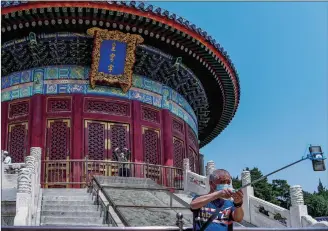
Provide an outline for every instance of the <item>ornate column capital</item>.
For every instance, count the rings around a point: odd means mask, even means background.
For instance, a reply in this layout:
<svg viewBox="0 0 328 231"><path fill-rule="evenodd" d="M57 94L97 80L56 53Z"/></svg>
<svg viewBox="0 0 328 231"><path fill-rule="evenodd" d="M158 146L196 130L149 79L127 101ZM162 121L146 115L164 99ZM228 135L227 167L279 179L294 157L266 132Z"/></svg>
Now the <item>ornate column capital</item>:
<svg viewBox="0 0 328 231"><path fill-rule="evenodd" d="M242 171L241 175L242 185L243 186L248 184L251 183L251 176L250 171L244 170L246 171Z"/></svg>
<svg viewBox="0 0 328 231"><path fill-rule="evenodd" d="M35 167L36 162L36 158L33 156L27 156L26 159L26 168L29 168L32 174L35 174L36 172L36 165Z"/></svg>
<svg viewBox="0 0 328 231"><path fill-rule="evenodd" d="M215 169L215 165L214 161L211 160L207 162L206 169L206 174L207 176L211 174Z"/></svg>
<svg viewBox="0 0 328 231"><path fill-rule="evenodd" d="M17 193L26 193L31 194L32 186L31 173L31 169L29 168L21 168L18 175L17 182L18 183L17 188Z"/></svg>
<svg viewBox="0 0 328 231"><path fill-rule="evenodd" d="M40 162L41 158L41 148L39 147L31 147L30 150L30 155L35 157L38 162Z"/></svg>
<svg viewBox="0 0 328 231"><path fill-rule="evenodd" d="M304 205L303 191L301 186L299 185L293 185L295 186L291 186L290 189L291 205L294 206L300 205Z"/></svg>
<svg viewBox="0 0 328 231"><path fill-rule="evenodd" d="M186 171L190 171L190 163L189 158L184 158L183 161L183 170Z"/></svg>

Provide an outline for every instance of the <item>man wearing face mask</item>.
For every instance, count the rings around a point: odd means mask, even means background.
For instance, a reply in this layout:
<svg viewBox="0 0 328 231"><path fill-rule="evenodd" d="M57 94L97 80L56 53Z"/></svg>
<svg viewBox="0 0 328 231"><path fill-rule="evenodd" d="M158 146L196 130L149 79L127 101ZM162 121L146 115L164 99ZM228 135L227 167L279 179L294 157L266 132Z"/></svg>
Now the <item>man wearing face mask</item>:
<svg viewBox="0 0 328 231"><path fill-rule="evenodd" d="M233 231L233 221L239 222L243 220L244 212L242 208L243 200L243 193L241 190L234 193L231 183L231 177L228 171L222 169L218 169L213 172L210 176L210 185L211 191L206 195L198 196L194 197L190 205L190 207L194 215L194 231ZM209 219L214 221L210 222L207 222Z"/></svg>

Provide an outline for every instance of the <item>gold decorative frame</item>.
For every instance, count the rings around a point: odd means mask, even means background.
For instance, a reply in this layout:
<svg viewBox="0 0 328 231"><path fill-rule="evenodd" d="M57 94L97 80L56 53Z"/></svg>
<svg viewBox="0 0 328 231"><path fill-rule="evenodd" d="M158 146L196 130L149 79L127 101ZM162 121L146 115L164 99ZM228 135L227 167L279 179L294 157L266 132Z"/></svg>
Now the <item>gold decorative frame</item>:
<svg viewBox="0 0 328 231"><path fill-rule="evenodd" d="M95 88L96 83L102 82L110 86L115 86L119 85L124 93L128 91L132 87L132 82L133 66L135 62L135 54L136 46L144 41L144 40L140 35L136 35L128 33L124 33L119 31L111 31L94 27L87 30L88 35L94 36L94 43L92 56L92 63L90 73L90 82L91 88ZM115 40L127 44L127 47L125 60L124 73L120 75L116 75L106 74L103 72L98 72L98 68L100 59L100 47L103 40Z"/></svg>

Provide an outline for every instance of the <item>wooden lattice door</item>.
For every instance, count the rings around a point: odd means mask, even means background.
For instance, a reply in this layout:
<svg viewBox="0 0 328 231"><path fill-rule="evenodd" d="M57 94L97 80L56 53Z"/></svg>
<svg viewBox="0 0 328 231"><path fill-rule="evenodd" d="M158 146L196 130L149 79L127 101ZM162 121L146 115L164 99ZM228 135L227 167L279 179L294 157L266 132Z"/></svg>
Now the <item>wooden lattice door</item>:
<svg viewBox="0 0 328 231"><path fill-rule="evenodd" d="M29 123L26 122L22 123L10 124L9 127L8 132L9 130L8 137L8 151L13 163L21 163L25 162L25 157L27 152L28 138L28 124Z"/></svg>
<svg viewBox="0 0 328 231"><path fill-rule="evenodd" d="M145 174L147 178L150 178L157 182L159 181L161 176L160 169L158 166L153 166L156 165L161 165L161 157L160 138L160 134L159 130L154 129L145 127L142 128L143 138L144 158L144 162L149 164L145 166Z"/></svg>
<svg viewBox="0 0 328 231"><path fill-rule="evenodd" d="M198 157L196 153L193 149L189 147L189 151L188 155L190 167L190 171L198 173Z"/></svg>
<svg viewBox="0 0 328 231"><path fill-rule="evenodd" d="M173 137L173 166L179 168L183 168L183 160L185 155L185 151L184 142L181 140L177 138Z"/></svg>
<svg viewBox="0 0 328 231"><path fill-rule="evenodd" d="M85 174L89 176L89 178L93 175L107 175L108 169L108 165L104 164L102 160L108 160L108 123L99 121L85 120L85 156L88 161L85 165L85 171L84 169Z"/></svg>
<svg viewBox="0 0 328 231"><path fill-rule="evenodd" d="M70 175L70 164L69 160L71 144L71 128L69 119L56 119L52 120L47 120L47 140L46 169L46 187L50 186L53 187L64 187L68 186Z"/></svg>
<svg viewBox="0 0 328 231"><path fill-rule="evenodd" d="M127 147L130 151L129 129L129 125L121 123L114 123L101 121L85 120L85 155L88 159L90 163L88 163L87 172L88 175L93 175L97 174L106 175L118 175L118 165L114 163L107 163L101 162L101 160L118 161L113 154L113 152L117 147L122 148Z"/></svg>
<svg viewBox="0 0 328 231"><path fill-rule="evenodd" d="M116 157L117 156L113 155L113 151L117 148L124 149L122 148L127 148L130 150L129 128L129 124L117 123L109 123L108 126L109 130L108 131L109 143L108 141L109 148L108 146L109 154L108 152L109 158L109 159L113 161L117 161ZM109 174L112 175L117 176L119 172L118 167L120 166L116 164L112 164L110 169L109 170ZM126 165L125 167L130 169L131 171L133 166L128 166ZM129 160L130 161L131 159L131 155Z"/></svg>

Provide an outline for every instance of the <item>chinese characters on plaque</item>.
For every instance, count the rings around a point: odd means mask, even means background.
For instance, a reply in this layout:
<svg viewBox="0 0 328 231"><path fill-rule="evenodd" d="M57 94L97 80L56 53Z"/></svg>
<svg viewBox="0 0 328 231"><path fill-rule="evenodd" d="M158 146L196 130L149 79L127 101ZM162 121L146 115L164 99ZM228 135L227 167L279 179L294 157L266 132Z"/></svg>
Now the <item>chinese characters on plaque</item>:
<svg viewBox="0 0 328 231"><path fill-rule="evenodd" d="M94 36L94 42L92 64L90 74L90 84L93 89L97 85L106 85L116 87L121 87L122 91L125 92L129 90L132 84L133 67L135 60L135 52L137 45L143 42L143 38L139 35L126 34L119 31L110 31L97 28L92 28L87 31L87 33Z"/></svg>

